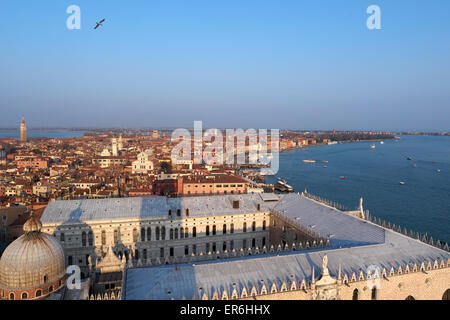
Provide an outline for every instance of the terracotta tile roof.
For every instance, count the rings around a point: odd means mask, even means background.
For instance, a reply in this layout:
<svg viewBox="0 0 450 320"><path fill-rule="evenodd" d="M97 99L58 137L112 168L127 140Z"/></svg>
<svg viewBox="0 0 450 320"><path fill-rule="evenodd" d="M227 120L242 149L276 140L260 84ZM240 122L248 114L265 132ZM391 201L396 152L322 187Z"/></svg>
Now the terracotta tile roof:
<svg viewBox="0 0 450 320"><path fill-rule="evenodd" d="M13 222L9 225L11 226L15 226L22 225L29 219L31 211L25 213L19 217ZM39 220L45 210L45 206L44 208L41 208L34 210L34 214Z"/></svg>

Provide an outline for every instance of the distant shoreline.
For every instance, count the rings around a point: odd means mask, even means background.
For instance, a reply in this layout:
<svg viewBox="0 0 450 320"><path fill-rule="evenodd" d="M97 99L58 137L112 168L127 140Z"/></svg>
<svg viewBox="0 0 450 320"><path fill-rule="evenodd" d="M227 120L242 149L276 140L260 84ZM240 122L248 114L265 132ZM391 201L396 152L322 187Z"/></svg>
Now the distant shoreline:
<svg viewBox="0 0 450 320"><path fill-rule="evenodd" d="M61 139L82 137L88 131L82 130L69 130L59 129L49 130L45 130L27 129L27 135L28 139L32 140L37 139L53 139L57 138ZM0 139L19 139L20 134L19 130L10 130L0 129Z"/></svg>
<svg viewBox="0 0 450 320"><path fill-rule="evenodd" d="M27 130L30 131L91 131L91 129L72 128L29 128L28 126ZM0 128L0 131L19 131L19 128Z"/></svg>
<svg viewBox="0 0 450 320"><path fill-rule="evenodd" d="M327 146L327 145L331 145L327 143L319 143L317 144L312 145L308 145L301 147L296 147L280 150L280 154L282 152L294 151L297 150L306 149L310 147ZM391 139L372 139L349 141L337 141L337 144L347 143L369 142L383 141L386 140L396 140L393 138L389 138ZM336 144L330 144L332 145L336 145Z"/></svg>
<svg viewBox="0 0 450 320"><path fill-rule="evenodd" d="M28 131L75 131L98 132L121 131L145 131L149 130L154 129L165 131L170 130L174 130L174 128L120 128L105 128L83 127L70 127L66 128L62 127L27 127ZM396 132L394 131L390 132L391 134L398 135L428 136L450 136L450 130L448 131L438 131L428 132L416 131L418 132L410 131L400 131ZM338 131L335 133L346 133L351 132L355 133L364 132L379 132L376 130L346 130L344 131ZM0 127L0 132L7 131L19 131L19 127L15 127L11 128ZM280 129L280 131L285 131L302 132L304 131L298 130L284 129ZM332 132L329 130L312 130L308 132Z"/></svg>

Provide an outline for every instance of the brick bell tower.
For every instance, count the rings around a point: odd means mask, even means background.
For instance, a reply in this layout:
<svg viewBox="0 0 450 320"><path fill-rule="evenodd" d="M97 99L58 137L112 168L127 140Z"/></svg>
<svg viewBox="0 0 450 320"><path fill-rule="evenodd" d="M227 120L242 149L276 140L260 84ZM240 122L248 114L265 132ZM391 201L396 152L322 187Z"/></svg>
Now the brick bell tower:
<svg viewBox="0 0 450 320"><path fill-rule="evenodd" d="M25 142L27 141L27 131L26 124L23 116L22 118L20 128L20 142L24 143Z"/></svg>

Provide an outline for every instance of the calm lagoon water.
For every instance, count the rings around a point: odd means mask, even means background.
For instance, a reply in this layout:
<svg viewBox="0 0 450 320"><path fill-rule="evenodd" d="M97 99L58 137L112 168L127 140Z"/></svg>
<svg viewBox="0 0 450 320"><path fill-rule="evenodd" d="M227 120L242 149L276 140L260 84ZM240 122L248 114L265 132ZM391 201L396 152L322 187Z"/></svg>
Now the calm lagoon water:
<svg viewBox="0 0 450 320"><path fill-rule="evenodd" d="M373 215L415 231L426 232L433 237L450 243L450 137L414 136L402 136L400 141L388 140L383 144L370 142L347 143L306 148L280 154L280 169L275 177L268 177L267 182L274 182L276 177L285 178L297 193L307 188L308 192L341 204L350 208L356 208L359 204L359 198L364 197L364 207ZM302 163L303 159L314 159L317 163ZM375 150L370 148L370 144L376 144ZM345 176L347 180L341 180L340 176ZM408 156L414 160L407 160ZM328 163L321 162L328 159ZM400 186L401 181L406 184Z"/></svg>

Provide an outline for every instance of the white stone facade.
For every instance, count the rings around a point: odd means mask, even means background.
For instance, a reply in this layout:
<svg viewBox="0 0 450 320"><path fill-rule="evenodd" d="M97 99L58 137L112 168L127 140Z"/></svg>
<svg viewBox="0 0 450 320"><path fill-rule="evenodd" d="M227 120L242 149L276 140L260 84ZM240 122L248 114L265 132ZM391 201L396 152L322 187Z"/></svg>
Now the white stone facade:
<svg viewBox="0 0 450 320"><path fill-rule="evenodd" d="M153 162L149 160L149 155L145 152L140 152L142 153L138 154L137 160L132 162L132 173L135 174L147 174L148 172L153 170Z"/></svg>
<svg viewBox="0 0 450 320"><path fill-rule="evenodd" d="M133 259L149 260L154 264L158 260L181 258L198 254L202 252L203 254L244 249L269 246L269 240L270 212L257 212L249 214L238 214L195 218L185 217L176 217L175 211L173 216L162 216L152 217L89 221L70 223L48 223L43 225L43 231L49 234L53 234L61 242L65 252L67 265L74 264L79 265L86 276L88 272L88 256L99 257L106 253L110 245L118 256L125 254L127 261L131 252Z"/></svg>

